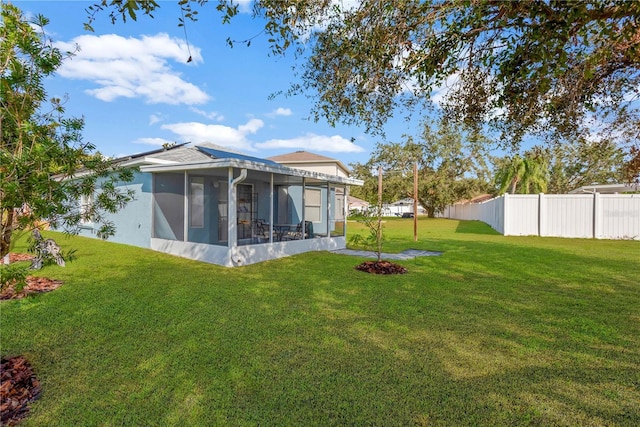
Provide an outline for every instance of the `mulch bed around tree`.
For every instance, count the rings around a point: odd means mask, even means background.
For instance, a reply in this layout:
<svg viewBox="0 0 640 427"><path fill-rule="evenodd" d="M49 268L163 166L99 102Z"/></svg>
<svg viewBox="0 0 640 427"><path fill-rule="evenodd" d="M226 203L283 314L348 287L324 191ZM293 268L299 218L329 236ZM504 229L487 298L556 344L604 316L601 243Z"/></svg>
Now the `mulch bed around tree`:
<svg viewBox="0 0 640 427"><path fill-rule="evenodd" d="M4 426L13 426L22 420L28 414L29 408L29 403L33 402L39 395L41 391L40 382L36 377L29 363L21 356L9 358L1 358L0 377L0 424Z"/></svg>
<svg viewBox="0 0 640 427"><path fill-rule="evenodd" d="M23 298L30 294L41 293L51 291L62 285L61 281L41 277L27 276L26 281L27 285L19 292L15 292L13 285L10 285L0 293L0 300L16 299ZM23 261L29 261L33 259L33 256L29 254L12 253L9 255L11 263ZM4 261L0 258L0 264Z"/></svg>
<svg viewBox="0 0 640 427"><path fill-rule="evenodd" d="M10 285L0 293L0 300L18 299L23 298L30 294L49 292L61 286L64 282L41 277L27 276L26 281L27 285L19 292L16 292L13 285Z"/></svg>
<svg viewBox="0 0 640 427"><path fill-rule="evenodd" d="M407 269L401 265L387 261L367 261L355 266L356 270L363 271L368 273L377 274L403 274L407 273Z"/></svg>

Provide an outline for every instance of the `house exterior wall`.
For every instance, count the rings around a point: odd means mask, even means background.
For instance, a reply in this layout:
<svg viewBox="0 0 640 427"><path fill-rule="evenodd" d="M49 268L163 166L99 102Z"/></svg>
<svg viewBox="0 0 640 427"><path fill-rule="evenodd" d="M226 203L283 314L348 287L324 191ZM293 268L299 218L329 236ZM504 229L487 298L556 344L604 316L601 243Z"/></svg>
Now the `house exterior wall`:
<svg viewBox="0 0 640 427"><path fill-rule="evenodd" d="M147 248L183 257L230 267L250 264L310 251L333 250L347 247L344 232L344 205L345 191L342 184L330 184L330 193L326 183L307 186L319 190L320 201L314 195L315 205L320 207L318 226L314 227L315 237L298 240L276 241L268 242L245 239L236 246L227 239L228 188L229 182L228 169L214 171L208 169L202 172L138 172L131 183L123 184L122 188L135 191L134 199L118 212L107 217L116 225L116 233L109 241ZM269 221L273 209L273 222L277 223L278 187L274 187L274 201L270 199L271 189L269 175L251 174L237 185L250 185L255 207L252 218ZM303 211L302 184L287 185L285 209L287 219L286 223L296 224L302 221ZM97 225L85 224L80 234L89 237L96 237ZM204 207L199 215L191 216L194 206ZM190 196L195 193L200 202L193 204ZM331 224L327 225L329 207L331 207ZM225 235L220 235L220 227L224 228Z"/></svg>
<svg viewBox="0 0 640 427"><path fill-rule="evenodd" d="M343 177L348 177L348 174L336 163L294 163L286 162L286 166L293 168L301 169L310 171Z"/></svg>
<svg viewBox="0 0 640 427"><path fill-rule="evenodd" d="M108 241L112 242L128 244L145 248L150 248L151 233L152 191L152 174L139 172L134 175L134 181L118 186L123 190L134 190L135 193L134 200L130 201L125 207L114 214L105 214L106 220L111 221L116 225L116 231L114 236L109 237ZM79 235L87 237L96 237L98 226L95 224L87 223L82 225L80 230Z"/></svg>

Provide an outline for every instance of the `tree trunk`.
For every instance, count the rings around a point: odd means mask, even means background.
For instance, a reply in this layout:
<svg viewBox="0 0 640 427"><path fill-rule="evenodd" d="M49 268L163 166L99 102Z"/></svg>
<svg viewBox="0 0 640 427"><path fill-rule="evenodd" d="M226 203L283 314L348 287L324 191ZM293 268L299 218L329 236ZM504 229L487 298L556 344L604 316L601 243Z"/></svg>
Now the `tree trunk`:
<svg viewBox="0 0 640 427"><path fill-rule="evenodd" d="M514 177L513 181L512 182L511 194L515 194L516 192L516 188L519 181L518 177Z"/></svg>
<svg viewBox="0 0 640 427"><path fill-rule="evenodd" d="M0 237L0 259L6 256L9 252L13 229L14 213L13 207L8 209L4 209L2 213L2 233Z"/></svg>

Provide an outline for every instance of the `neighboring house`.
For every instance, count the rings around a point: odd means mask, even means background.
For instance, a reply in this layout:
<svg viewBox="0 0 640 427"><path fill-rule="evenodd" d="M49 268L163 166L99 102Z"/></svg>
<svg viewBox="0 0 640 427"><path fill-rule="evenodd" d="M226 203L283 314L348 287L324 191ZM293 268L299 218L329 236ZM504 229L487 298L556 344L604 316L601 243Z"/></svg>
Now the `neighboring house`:
<svg viewBox="0 0 640 427"><path fill-rule="evenodd" d="M414 200L411 198L407 198L388 204L383 204L383 216L401 216L405 213L414 213ZM426 214L426 210L420 205L418 205L418 215L422 215Z"/></svg>
<svg viewBox="0 0 640 427"><path fill-rule="evenodd" d="M348 198L348 212L351 212L350 213L354 211L361 212L359 213L365 212L369 209L370 203L364 200L349 195Z"/></svg>
<svg viewBox="0 0 640 427"><path fill-rule="evenodd" d="M296 151L296 152L270 157L267 159L289 167L341 177L350 177L350 170L339 160L316 154L304 151Z"/></svg>
<svg viewBox="0 0 640 427"><path fill-rule="evenodd" d="M228 267L250 264L309 251L332 250L346 247L346 199L349 185L362 185L362 181L339 175L287 167L272 160L251 157L208 144L189 147L185 144L118 159L119 165L140 167L133 182L122 185L135 190L135 199L123 209L109 218L116 226L116 233L110 240ZM94 236L96 231L91 224L84 223L80 235Z"/></svg>
<svg viewBox="0 0 640 427"><path fill-rule="evenodd" d="M640 184L634 183L618 183L616 184L601 184L585 186L580 187L569 192L569 194L594 193L607 194L613 194L636 193L640 192Z"/></svg>

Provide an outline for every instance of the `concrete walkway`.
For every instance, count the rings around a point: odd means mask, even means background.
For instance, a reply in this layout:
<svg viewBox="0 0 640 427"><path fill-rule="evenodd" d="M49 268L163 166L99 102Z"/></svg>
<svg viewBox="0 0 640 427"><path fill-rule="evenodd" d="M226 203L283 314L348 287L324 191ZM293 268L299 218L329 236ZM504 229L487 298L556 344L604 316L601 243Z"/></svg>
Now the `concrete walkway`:
<svg viewBox="0 0 640 427"><path fill-rule="evenodd" d="M409 249L397 254L386 253L382 253L382 259L387 260L411 260L417 257L440 256L442 252L429 251ZM353 256L357 256L367 258L378 258L374 251L367 251L347 249L341 249L339 250L331 251L334 253Z"/></svg>

